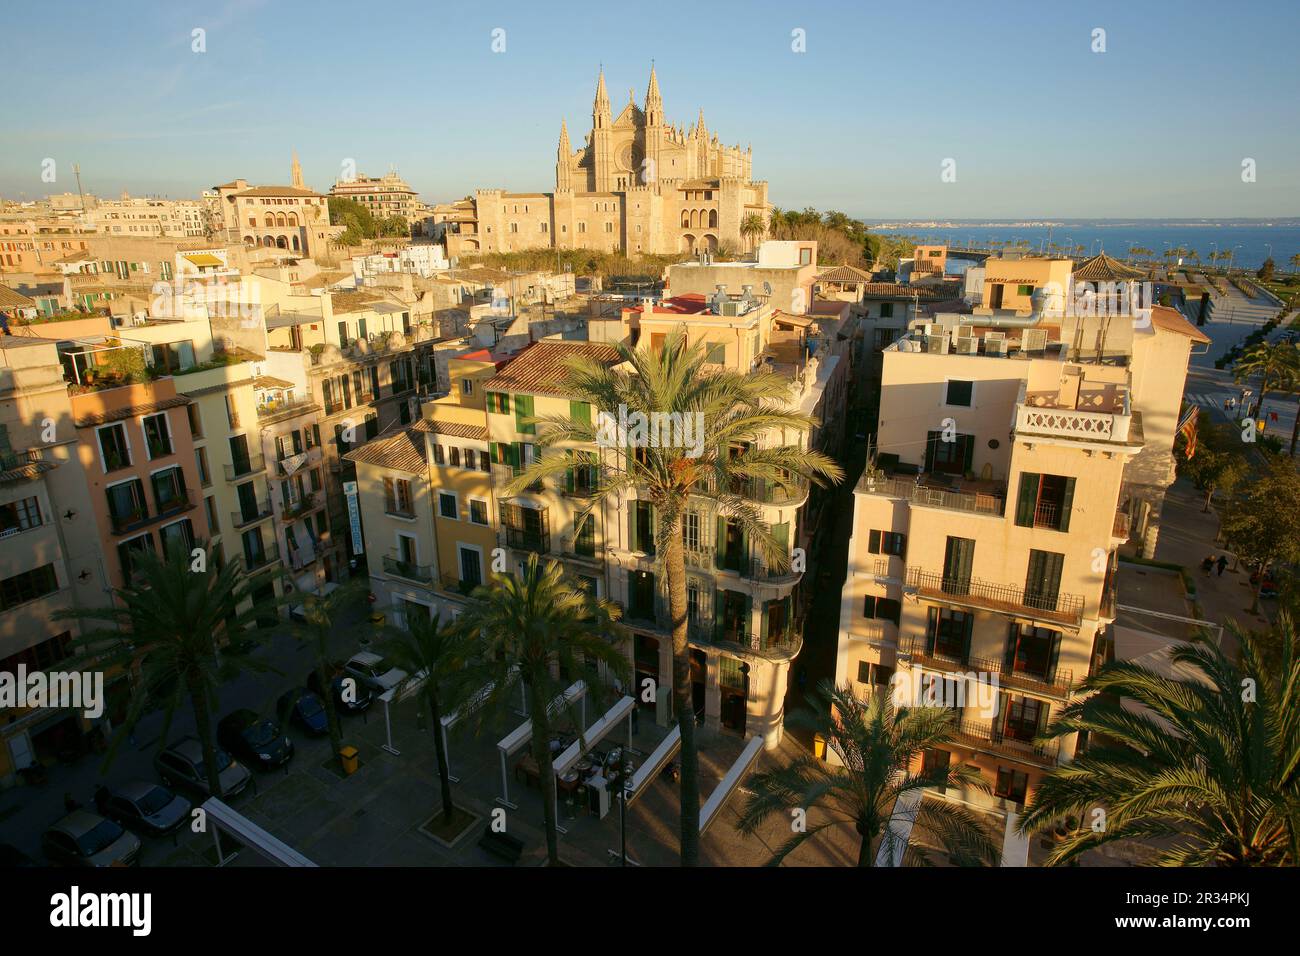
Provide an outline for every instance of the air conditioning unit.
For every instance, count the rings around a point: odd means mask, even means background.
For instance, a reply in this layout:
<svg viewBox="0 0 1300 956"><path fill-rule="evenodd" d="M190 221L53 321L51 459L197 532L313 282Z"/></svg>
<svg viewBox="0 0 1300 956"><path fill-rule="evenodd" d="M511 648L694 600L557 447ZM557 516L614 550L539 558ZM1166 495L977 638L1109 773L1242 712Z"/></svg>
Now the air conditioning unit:
<svg viewBox="0 0 1300 956"><path fill-rule="evenodd" d="M958 335L955 341L955 349L958 354L964 354L973 355L978 354L979 348L979 340L973 336Z"/></svg>
<svg viewBox="0 0 1300 956"><path fill-rule="evenodd" d="M1042 329L1025 329L1022 335L1021 350L1031 354L1041 354L1045 351L1047 343L1047 331Z"/></svg>
<svg viewBox="0 0 1300 956"><path fill-rule="evenodd" d="M948 335L944 334L939 334L935 335L927 335L925 341L925 351L932 354L948 354L950 350L950 340Z"/></svg>
<svg viewBox="0 0 1300 956"><path fill-rule="evenodd" d="M994 339L991 334L984 336L984 351L986 355L1001 356L1006 356L1008 349L1008 343L1004 335L999 334L999 338Z"/></svg>

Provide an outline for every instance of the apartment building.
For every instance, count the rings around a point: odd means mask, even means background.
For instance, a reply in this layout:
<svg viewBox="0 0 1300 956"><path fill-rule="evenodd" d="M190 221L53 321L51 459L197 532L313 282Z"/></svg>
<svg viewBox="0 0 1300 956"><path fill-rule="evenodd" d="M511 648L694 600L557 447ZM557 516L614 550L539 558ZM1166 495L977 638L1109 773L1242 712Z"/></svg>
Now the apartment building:
<svg viewBox="0 0 1300 956"><path fill-rule="evenodd" d="M1164 490L1173 480L1172 444L1190 349L1206 339L1174 311L1158 307L1145 314L1075 314L1037 288L1029 310L937 315L934 322L916 322L905 337L884 348L877 435L866 471L855 490L848 574L842 596L836 681L867 693L899 691L904 699L953 707L958 729L953 746L925 755L925 762L961 761L975 767L1005 806L1023 805L1047 770L1072 758L1080 742L1072 737L1043 744L1036 740L1094 667L1116 612L1116 549L1131 537L1154 542ZM1053 264L1035 273L989 261L989 282L1016 286L1052 276Z"/></svg>
<svg viewBox="0 0 1300 956"><path fill-rule="evenodd" d="M360 174L350 180L338 180L330 187L330 196L354 201L366 208L375 218L382 219L400 217L411 223L424 213L424 208L415 191L396 172L390 172L380 177L370 177Z"/></svg>
<svg viewBox="0 0 1300 956"><path fill-rule="evenodd" d="M19 336L4 336L0 338L0 671L14 673L21 664L31 671L52 669L70 655L70 642L82 633L79 621L54 619L56 613L69 607L103 604L110 581L106 576L91 500L79 462L70 402L54 342ZM33 710L0 708L0 788L16 782L16 772L32 763L57 757L121 711L121 692L110 674L110 705L101 721L87 721L80 712L55 708Z"/></svg>

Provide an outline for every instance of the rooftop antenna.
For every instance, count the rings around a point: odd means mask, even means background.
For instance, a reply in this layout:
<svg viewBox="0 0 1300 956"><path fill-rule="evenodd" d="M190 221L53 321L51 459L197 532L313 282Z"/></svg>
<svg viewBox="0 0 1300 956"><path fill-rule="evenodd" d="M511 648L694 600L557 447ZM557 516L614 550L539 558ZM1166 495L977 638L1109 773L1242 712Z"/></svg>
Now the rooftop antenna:
<svg viewBox="0 0 1300 956"><path fill-rule="evenodd" d="M78 192L82 214L84 218L86 212L85 201L81 181L79 164L74 162L73 169L78 187Z"/></svg>

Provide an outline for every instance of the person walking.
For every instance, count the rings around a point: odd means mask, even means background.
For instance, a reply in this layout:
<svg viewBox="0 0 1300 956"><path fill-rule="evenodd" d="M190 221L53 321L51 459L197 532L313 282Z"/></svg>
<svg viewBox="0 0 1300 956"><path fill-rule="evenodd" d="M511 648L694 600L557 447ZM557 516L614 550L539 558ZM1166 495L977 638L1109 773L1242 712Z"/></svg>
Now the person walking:
<svg viewBox="0 0 1300 956"><path fill-rule="evenodd" d="M1228 563L1227 555L1220 554L1216 562L1217 570L1217 576L1221 577Z"/></svg>
<svg viewBox="0 0 1300 956"><path fill-rule="evenodd" d="M1215 559L1215 555L1211 554L1205 557L1201 563L1202 572L1208 577L1211 573Z"/></svg>

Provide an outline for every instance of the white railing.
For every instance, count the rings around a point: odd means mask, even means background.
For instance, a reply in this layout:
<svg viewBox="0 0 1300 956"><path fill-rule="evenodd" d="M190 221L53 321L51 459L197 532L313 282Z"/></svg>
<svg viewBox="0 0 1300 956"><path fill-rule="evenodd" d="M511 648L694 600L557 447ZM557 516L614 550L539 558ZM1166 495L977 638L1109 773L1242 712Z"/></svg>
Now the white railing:
<svg viewBox="0 0 1300 956"><path fill-rule="evenodd" d="M1124 392L1122 410L1115 412L1106 412L1067 408L1034 406L1026 403L1023 384L1019 400L1016 408L1015 431L1021 433L1096 440L1110 442L1124 442L1128 440L1131 418L1128 393Z"/></svg>

